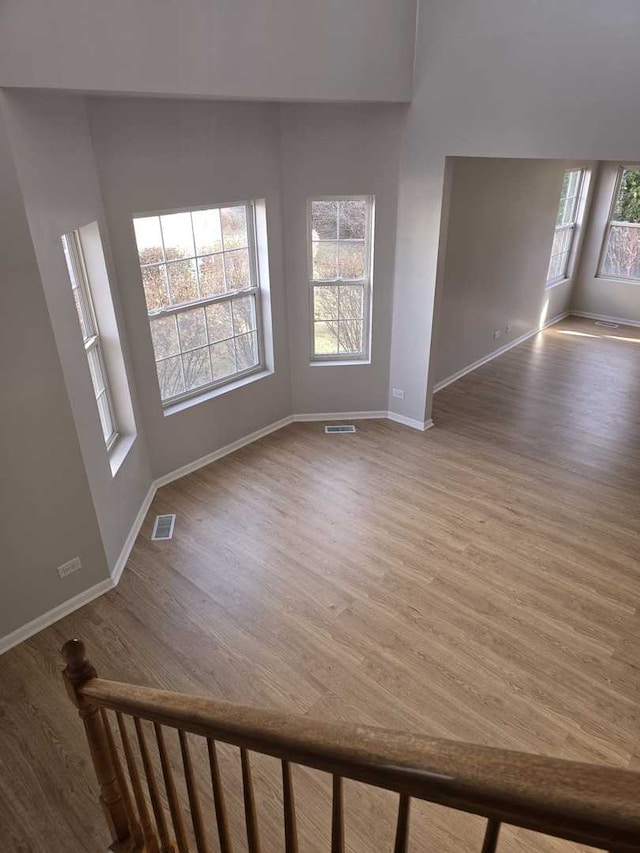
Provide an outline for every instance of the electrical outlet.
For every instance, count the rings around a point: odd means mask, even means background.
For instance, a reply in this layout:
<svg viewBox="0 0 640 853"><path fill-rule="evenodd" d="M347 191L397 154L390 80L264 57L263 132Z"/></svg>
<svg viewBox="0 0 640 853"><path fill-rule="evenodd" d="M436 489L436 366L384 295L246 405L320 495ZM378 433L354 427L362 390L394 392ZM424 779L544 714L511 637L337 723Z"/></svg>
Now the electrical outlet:
<svg viewBox="0 0 640 853"><path fill-rule="evenodd" d="M393 388L392 391L392 396L395 398L400 399L404 399L405 393L403 389Z"/></svg>
<svg viewBox="0 0 640 853"><path fill-rule="evenodd" d="M82 564L79 557L75 557L64 564L59 566L57 570L60 578L63 578L78 570L82 568Z"/></svg>
<svg viewBox="0 0 640 853"><path fill-rule="evenodd" d="M509 323L507 323L505 329L506 334L509 334L511 330L511 324Z"/></svg>
<svg viewBox="0 0 640 853"><path fill-rule="evenodd" d="M493 334L493 336L494 340L495 340L499 339L501 335L501 331L499 330L495 330Z"/></svg>

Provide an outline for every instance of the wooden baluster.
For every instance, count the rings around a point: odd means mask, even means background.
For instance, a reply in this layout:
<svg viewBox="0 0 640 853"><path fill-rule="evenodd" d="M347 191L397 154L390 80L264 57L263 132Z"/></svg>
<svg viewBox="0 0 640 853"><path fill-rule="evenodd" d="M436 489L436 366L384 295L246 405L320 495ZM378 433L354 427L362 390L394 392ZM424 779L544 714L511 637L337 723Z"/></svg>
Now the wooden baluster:
<svg viewBox="0 0 640 853"><path fill-rule="evenodd" d="M125 775L116 746L114 737L107 713L105 709L101 709L101 715L111 754L115 772L127 815L131 834L136 846L142 846L143 842L142 832L139 824Z"/></svg>
<svg viewBox="0 0 640 853"><path fill-rule="evenodd" d="M407 794L400 794L399 799L397 823L394 853L407 853L408 848L409 830L410 798Z"/></svg>
<svg viewBox="0 0 640 853"><path fill-rule="evenodd" d="M240 748L241 758L242 772L246 827L248 848L248 853L260 853L260 845L255 802L249 756L246 749Z"/></svg>
<svg viewBox="0 0 640 853"><path fill-rule="evenodd" d="M334 774L333 779L332 817L331 840L331 853L344 853L344 823L343 792L342 777Z"/></svg>
<svg viewBox="0 0 640 853"><path fill-rule="evenodd" d="M232 853L232 847L229 830L223 789L218 762L215 742L211 739L207 739L212 785L216 815L220 848L222 853Z"/></svg>
<svg viewBox="0 0 640 853"><path fill-rule="evenodd" d="M148 789L160 841L161 853L175 853L175 849L172 841L169 836L166 818L159 793L154 771L141 720L134 716L134 722Z"/></svg>
<svg viewBox="0 0 640 853"><path fill-rule="evenodd" d="M284 818L285 838L285 849L286 853L298 853L298 843L294 795L291 766L288 761L282 760L283 797Z"/></svg>
<svg viewBox="0 0 640 853"><path fill-rule="evenodd" d="M132 837L125 806L118 782L102 718L97 705L91 704L79 693L79 689L88 682L97 677L96 671L87 658L84 644L77 638L64 643L62 652L66 665L63 676L68 695L76 707L83 722L95 772L100 788L100 802L114 843L126 841Z"/></svg>
<svg viewBox="0 0 640 853"><path fill-rule="evenodd" d="M196 781L194 775L188 741L186 733L180 729L179 736L186 782L194 831L198 853L209 853L209 849L198 796Z"/></svg>
<svg viewBox="0 0 640 853"><path fill-rule="evenodd" d="M116 716L128 770L140 821L143 838L149 853L159 853L158 841L154 831L133 752L123 716L120 712L116 712Z"/></svg>
<svg viewBox="0 0 640 853"><path fill-rule="evenodd" d="M488 821L482 849L482 853L496 853L497 845L501 822L490 818Z"/></svg>
<svg viewBox="0 0 640 853"><path fill-rule="evenodd" d="M188 846L178 798L170 762L166 749L162 728L159 723L154 723L154 728L167 795L174 830L178 847L179 853L188 853Z"/></svg>

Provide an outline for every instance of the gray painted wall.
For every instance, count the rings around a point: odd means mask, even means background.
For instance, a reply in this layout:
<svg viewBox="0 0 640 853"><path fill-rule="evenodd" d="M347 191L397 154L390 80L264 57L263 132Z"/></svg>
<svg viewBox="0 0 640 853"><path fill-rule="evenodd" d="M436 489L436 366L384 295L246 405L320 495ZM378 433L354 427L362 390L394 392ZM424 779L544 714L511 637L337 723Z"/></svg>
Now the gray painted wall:
<svg viewBox="0 0 640 853"><path fill-rule="evenodd" d="M0 386L0 540L3 544L0 559L0 637L10 632L93 585L110 577L46 304L6 130L3 105L0 100L0 280L0 362L3 371ZM60 581L55 568L74 556L80 556L85 569Z"/></svg>
<svg viewBox="0 0 640 853"><path fill-rule="evenodd" d="M572 308L581 311L629 320L640 324L640 284L599 277L597 273L615 187L619 162L601 163L599 175L595 190L591 214L586 232L580 265L572 298Z"/></svg>
<svg viewBox="0 0 640 853"><path fill-rule="evenodd" d="M570 164L563 161L489 158L451 158L451 191L446 247L439 305L436 320L437 343L435 353L434 380L440 382L568 309L571 296L572 279L546 290L545 283L564 171ZM500 331L500 338L494 339L494 331Z"/></svg>
<svg viewBox="0 0 640 853"><path fill-rule="evenodd" d="M415 34L416 0L217 0L186 0L167 2L113 0L106 4L81 0L4 0L0 6L0 85L125 93L203 96L213 98L408 101L411 95Z"/></svg>
<svg viewBox="0 0 640 853"><path fill-rule="evenodd" d="M293 411L297 413L386 410L393 290L393 276L400 138L406 107L377 105L284 105L280 108L282 135L282 163L287 296ZM332 194L375 195L375 229L371 363L334 366L311 365L310 297L307 262L306 207L308 198Z"/></svg>
<svg viewBox="0 0 640 853"><path fill-rule="evenodd" d="M144 435L140 431L124 462L113 478L103 438L61 244L61 235L92 222L105 222L83 98L68 96L50 96L27 92L6 94L5 101L14 154L33 242L85 466L101 531L109 568L113 569L152 480ZM115 272L110 269L111 293L119 315L119 301ZM108 236L103 226L102 239L108 262L109 254ZM135 412L137 408L134 383L130 382L129 389ZM127 342L121 338L126 357Z"/></svg>

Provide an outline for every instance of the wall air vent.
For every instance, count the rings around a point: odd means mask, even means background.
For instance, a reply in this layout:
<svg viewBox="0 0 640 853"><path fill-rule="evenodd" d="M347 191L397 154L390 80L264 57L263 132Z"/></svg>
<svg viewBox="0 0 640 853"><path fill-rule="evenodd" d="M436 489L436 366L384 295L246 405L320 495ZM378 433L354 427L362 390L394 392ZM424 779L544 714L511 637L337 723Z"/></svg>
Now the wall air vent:
<svg viewBox="0 0 640 853"><path fill-rule="evenodd" d="M353 425L325 425L324 429L326 434L332 434L355 433L357 428Z"/></svg>
<svg viewBox="0 0 640 853"><path fill-rule="evenodd" d="M613 322L605 321L597 321L596 320L595 325L610 328L619 328L619 324Z"/></svg>
<svg viewBox="0 0 640 853"><path fill-rule="evenodd" d="M151 540L168 540L172 539L173 535L176 516L175 514L166 514L156 516Z"/></svg>

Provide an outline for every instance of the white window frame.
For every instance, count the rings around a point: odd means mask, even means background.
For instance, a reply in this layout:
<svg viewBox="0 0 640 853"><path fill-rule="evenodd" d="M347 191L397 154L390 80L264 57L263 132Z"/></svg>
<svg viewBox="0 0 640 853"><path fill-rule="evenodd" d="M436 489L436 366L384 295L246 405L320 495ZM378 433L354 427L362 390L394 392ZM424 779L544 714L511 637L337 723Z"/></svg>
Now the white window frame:
<svg viewBox="0 0 640 853"><path fill-rule="evenodd" d="M82 315L82 325L78 317L97 407L103 398L111 429L108 436L102 424L102 419L99 414L100 423L107 451L111 451L119 436L109 378L106 368L97 320L79 232L76 230L62 236L63 247L72 289L77 292L77 313ZM92 354L97 361L99 374L104 387L98 388L97 379L91 367ZM84 323L84 332L81 331Z"/></svg>
<svg viewBox="0 0 640 853"><path fill-rule="evenodd" d="M627 282L634 284L640 284L640 278L621 276L606 272L603 269L609 243L610 235L612 226L619 226L636 228L640 228L640 223L634 223L614 220L613 217L623 176L626 171L632 171L636 172L640 171L640 164L620 164L618 168L607 219L607 224L605 230L601 248L596 277L611 280Z"/></svg>
<svg viewBox="0 0 640 853"><path fill-rule="evenodd" d="M258 361L255 365L198 387L161 400L162 409L168 409L178 403L198 397L247 377L265 370L265 356L262 293L260 280L256 234L256 203L252 201L235 201L226 203L217 203L200 206L148 212L135 214L132 221L140 218L164 216L179 213L193 213L201 211L237 207L244 207L247 226L247 237L251 286L245 288L147 312L148 320L175 315L201 307L205 308L216 303L228 302L251 295L255 297L256 330ZM179 261L194 260L220 254L224 256L224 247L220 252L208 253L174 260ZM162 237L165 260L139 266L140 270L151 267L167 266L166 253ZM156 365L164 359L156 359L154 350L154 361ZM199 283L199 270L196 262L196 275ZM158 378L158 386L161 395L160 383ZM174 261L167 261L169 265ZM181 349L180 356L184 355ZM194 237L194 250L196 246Z"/></svg>
<svg viewBox="0 0 640 853"><path fill-rule="evenodd" d="M585 192L588 185L587 179L588 171L586 167L577 166L565 170L565 174L572 172L580 172L575 199L575 210L573 218L570 222L555 226L551 255L549 259L548 272L550 268L554 257L553 250L556 235L562 231L569 231L570 233L565 263L561 273L552 278L547 278L545 287L549 288L561 283L570 279L573 272L573 265L575 260L577 239L585 198Z"/></svg>
<svg viewBox="0 0 640 853"><path fill-rule="evenodd" d="M307 203L307 259L309 290L310 363L319 365L332 363L361 364L370 362L373 264L374 225L375 219L375 197L371 195L329 195L312 197ZM313 279L312 203L323 201L364 201L366 205L365 232L364 244L365 266L364 279ZM315 287L320 286L339 286L342 285L363 285L363 350L357 353L316 354L315 349L315 314L314 307Z"/></svg>

